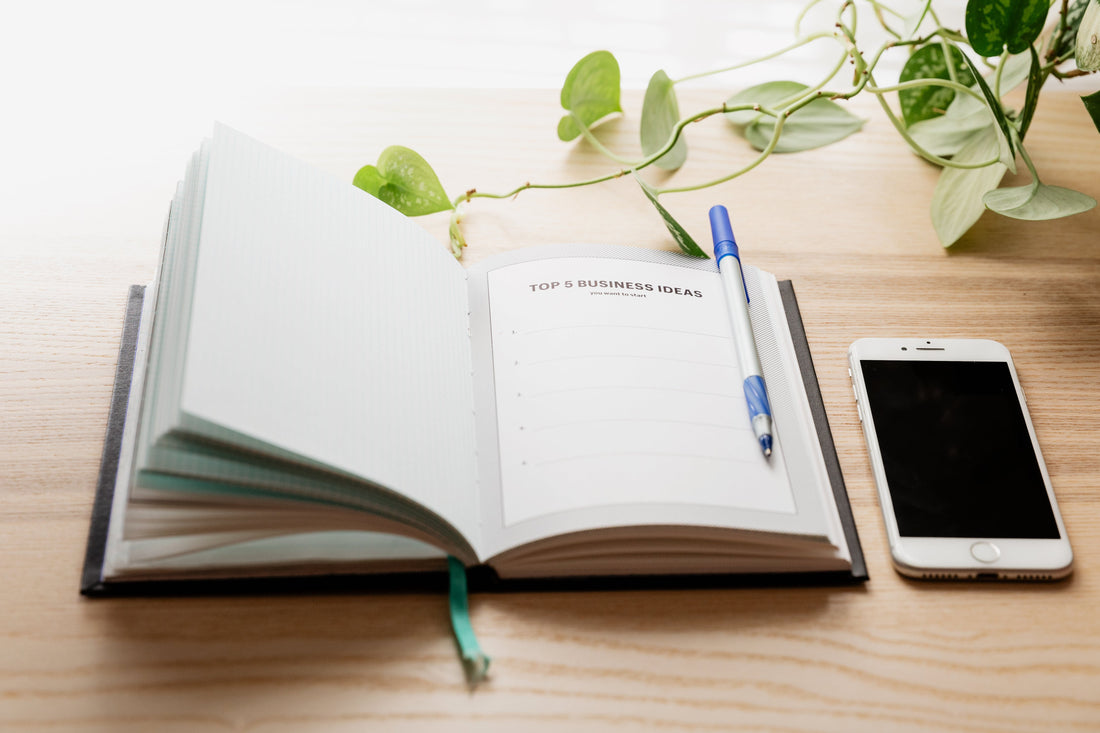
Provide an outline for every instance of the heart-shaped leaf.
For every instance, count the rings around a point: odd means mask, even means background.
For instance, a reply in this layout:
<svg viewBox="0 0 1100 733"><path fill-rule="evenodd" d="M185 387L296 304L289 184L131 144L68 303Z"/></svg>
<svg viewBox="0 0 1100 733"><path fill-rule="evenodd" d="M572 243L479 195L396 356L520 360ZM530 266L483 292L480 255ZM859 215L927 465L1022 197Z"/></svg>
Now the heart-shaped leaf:
<svg viewBox="0 0 1100 733"><path fill-rule="evenodd" d="M786 120L773 152L782 153L797 152L821 147L838 141L860 130L865 121L853 115L835 103L824 99L818 99L799 110ZM762 151L769 145L775 129L775 120L765 117L745 127L745 137L754 148Z"/></svg>
<svg viewBox="0 0 1100 733"><path fill-rule="evenodd" d="M943 115L956 95L955 90L940 86L929 85L921 87L899 90L899 99L903 118L907 126L920 121ZM937 43L921 47L908 59L900 74L899 81L904 82L922 79L951 79L942 45ZM949 46L956 81L965 86L974 85L974 77L962 58L962 53L956 46Z"/></svg>
<svg viewBox="0 0 1100 733"><path fill-rule="evenodd" d="M378 198L380 189L387 182L385 178L374 165L364 165L355 175L352 184Z"/></svg>
<svg viewBox="0 0 1100 733"><path fill-rule="evenodd" d="M640 137L642 150L647 157L655 153L665 146L679 119L679 109L673 82L663 70L658 70L649 81L643 104L640 126ZM659 167L670 170L675 170L682 166L687 156L687 146L682 134L671 149L654 163Z"/></svg>
<svg viewBox="0 0 1100 733"><path fill-rule="evenodd" d="M1087 195L1062 187L1050 186L1037 181L1032 184L1018 187L1000 188L988 192L982 197L986 207L1005 216L1018 219L1038 221L1065 217L1089 210L1096 206L1096 201Z"/></svg>
<svg viewBox="0 0 1100 733"><path fill-rule="evenodd" d="M1078 68L1085 71L1093 71L1100 70L1100 1L1092 0L1083 14L1076 37L1075 57Z"/></svg>
<svg viewBox="0 0 1100 733"><path fill-rule="evenodd" d="M697 245L689 234L659 202L656 193L636 173L634 177L649 200L654 206L664 221L669 232L680 248L685 254L699 258L709 258L708 254Z"/></svg>
<svg viewBox="0 0 1100 733"><path fill-rule="evenodd" d="M943 247L950 247L977 221L986 209L983 199L984 194L997 186L1008 168L1001 163L995 163L989 166L973 169L945 168L940 176L933 194L931 205L932 222ZM959 163L979 163L994 158L999 152L998 134L994 125L990 125L962 148L954 158Z"/></svg>
<svg viewBox="0 0 1100 733"><path fill-rule="evenodd" d="M559 139L570 142L581 134L579 123L590 128L611 115L622 112L620 101L620 68L615 58L609 51L597 51L587 55L575 64L567 76L560 95L562 107L570 112L560 120L557 132Z"/></svg>
<svg viewBox="0 0 1100 733"><path fill-rule="evenodd" d="M836 142L859 130L865 122L831 100L819 98L802 107L786 119L774 152L785 153L812 149ZM731 96L726 102L727 108L752 104L759 107L782 107L798 99L808 88L805 84L791 81L777 81L751 87ZM724 114L734 126L744 126L743 133L747 141L758 150L764 150L769 145L775 129L775 118L752 109L731 111Z"/></svg>
<svg viewBox="0 0 1100 733"><path fill-rule="evenodd" d="M360 169L354 177L353 184L408 216L419 216L453 208L434 171L424 158L411 149L400 146L392 146L385 149L374 166L368 165Z"/></svg>
<svg viewBox="0 0 1100 733"><path fill-rule="evenodd" d="M1006 46L1012 54L1023 52L1037 39L1042 30L1050 4L1049 0L968 0L965 19L966 29L972 48L983 57L999 56Z"/></svg>

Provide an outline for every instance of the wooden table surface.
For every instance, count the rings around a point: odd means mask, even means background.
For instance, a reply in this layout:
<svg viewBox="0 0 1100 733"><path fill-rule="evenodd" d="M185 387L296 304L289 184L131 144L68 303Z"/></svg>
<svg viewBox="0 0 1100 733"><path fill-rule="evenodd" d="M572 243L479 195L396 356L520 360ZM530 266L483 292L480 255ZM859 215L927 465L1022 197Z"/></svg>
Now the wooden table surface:
<svg viewBox="0 0 1100 733"><path fill-rule="evenodd" d="M878 109L863 102L856 110L871 120L860 134L820 151L772 158L756 171L715 189L663 199L700 241L708 238L706 211L716 201L728 205L746 259L794 282L871 577L864 587L488 594L471 598L474 627L494 661L490 680L471 692L462 680L443 598L429 593L85 600L76 592L128 284L150 280L158 251L158 227L174 183L113 205L111 227L76 229L56 210L51 228L8 231L0 250L0 729L134 731L562 730L973 731L1100 730L1100 251L1100 211L1043 224L987 216L948 252L936 240L927 210L938 170L911 155ZM1076 555L1073 578L1052 585L909 582L894 573L846 369L846 347L859 336L993 337L1012 350ZM321 88L252 95L225 122L347 179L389 144L413 146L432 162L449 192L508 189L522 182L577 180L612 168L587 145L558 143L556 91L412 91ZM513 201L475 201L467 210L468 262L505 249L543 242L588 241L672 248L663 225L632 181L621 180L595 189L524 193ZM1074 93L1045 92L1027 144L1045 180L1100 196L1100 140ZM750 159L752 152L718 120L690 128L692 157L676 181L703 181ZM634 150L640 94L626 95L627 118L609 124L604 133L619 149ZM725 95L694 90L681 97L681 110L709 107ZM421 220L445 244L446 214ZM95 196L94 170L78 182ZM184 151L197 139L163 141Z"/></svg>

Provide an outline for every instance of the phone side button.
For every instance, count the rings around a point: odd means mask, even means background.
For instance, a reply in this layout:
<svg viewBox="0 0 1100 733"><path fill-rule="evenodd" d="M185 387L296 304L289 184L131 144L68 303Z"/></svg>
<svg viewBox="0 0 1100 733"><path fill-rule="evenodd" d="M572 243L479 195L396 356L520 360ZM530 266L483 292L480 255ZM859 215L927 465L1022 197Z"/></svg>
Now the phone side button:
<svg viewBox="0 0 1100 733"><path fill-rule="evenodd" d="M1000 556L1000 550L995 544L985 541L979 541L971 545L970 550L972 556L977 560L984 563L991 563L996 561Z"/></svg>
<svg viewBox="0 0 1100 733"><path fill-rule="evenodd" d="M857 400L856 404L857 410L857 414L861 423L863 422L863 418L861 406L859 402Z"/></svg>

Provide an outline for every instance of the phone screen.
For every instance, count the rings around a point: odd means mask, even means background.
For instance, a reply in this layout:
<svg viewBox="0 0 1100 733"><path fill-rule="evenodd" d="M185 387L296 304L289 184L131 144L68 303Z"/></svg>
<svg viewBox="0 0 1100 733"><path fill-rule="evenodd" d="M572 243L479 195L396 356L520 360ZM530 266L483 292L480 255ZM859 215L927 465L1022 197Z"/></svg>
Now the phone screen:
<svg viewBox="0 0 1100 733"><path fill-rule="evenodd" d="M1060 534L1008 365L1002 362L862 360L861 364L871 413L899 532L904 537L937 537L1058 539Z"/></svg>

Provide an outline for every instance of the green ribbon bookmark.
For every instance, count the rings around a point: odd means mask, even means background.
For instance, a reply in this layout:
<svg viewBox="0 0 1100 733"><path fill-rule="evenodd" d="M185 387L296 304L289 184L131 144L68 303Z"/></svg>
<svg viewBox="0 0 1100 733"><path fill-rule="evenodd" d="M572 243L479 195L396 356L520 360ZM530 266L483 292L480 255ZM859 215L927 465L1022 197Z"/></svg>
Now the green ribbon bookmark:
<svg viewBox="0 0 1100 733"><path fill-rule="evenodd" d="M471 685L485 680L492 659L482 651L472 627L469 615L466 569L463 564L453 556L448 556L449 580L449 607L452 626L466 674Z"/></svg>

